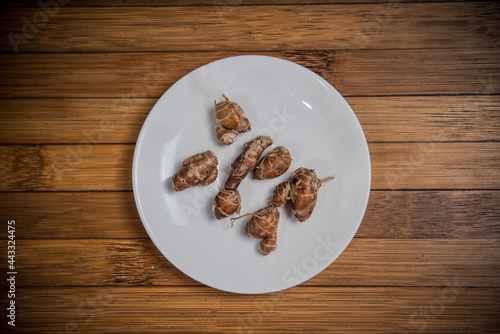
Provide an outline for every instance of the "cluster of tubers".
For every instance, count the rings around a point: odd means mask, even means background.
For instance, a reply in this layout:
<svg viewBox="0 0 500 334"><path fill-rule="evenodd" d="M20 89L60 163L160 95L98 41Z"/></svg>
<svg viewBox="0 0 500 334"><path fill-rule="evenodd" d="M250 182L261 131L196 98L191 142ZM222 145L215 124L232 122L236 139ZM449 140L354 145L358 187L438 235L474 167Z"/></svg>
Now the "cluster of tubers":
<svg viewBox="0 0 500 334"><path fill-rule="evenodd" d="M267 136L260 136L248 142L243 145L243 150L237 158L233 162L230 167L230 175L225 183L224 190L221 190L214 199L213 210L217 219L223 219L237 212L239 214L241 198L237 189L241 182L256 165L264 150L273 143L272 139Z"/></svg>
<svg viewBox="0 0 500 334"><path fill-rule="evenodd" d="M280 215L277 207L283 207L289 202L294 216L302 223L311 216L316 204L318 191L323 183L334 178L330 177L320 180L314 170L301 167L294 171L290 179L279 184L274 188L271 203L267 206L252 214L247 214L231 219L231 227L236 219L251 216L245 227L245 234L253 238L262 239L258 248L262 254L266 255L277 249L277 231ZM276 178L284 174L290 167L292 160L290 153L285 147L279 146L270 151L259 161L260 157L266 149L274 143L270 136L260 136L244 144L242 151L230 166L230 173L221 191L215 196L212 209L216 218L222 219L241 212L241 197L237 188L246 176L253 170L253 178L259 180ZM173 175L171 182L174 190L179 191L200 185L205 186L214 182L218 174L218 159L212 151L208 150L184 160L178 172ZM251 130L250 123L240 106L223 95L225 100L215 104L214 109L216 138L224 145L229 145L236 142L238 132L246 132Z"/></svg>
<svg viewBox="0 0 500 334"><path fill-rule="evenodd" d="M291 179L280 184L275 187L273 193L272 204L280 207L285 205L289 201L291 205L293 215L301 222L303 222L310 218L316 204L318 191L322 184L333 179L333 177L329 177L321 180L316 176L315 170L301 167L294 171Z"/></svg>
<svg viewBox="0 0 500 334"><path fill-rule="evenodd" d="M233 224L235 220L248 216L252 217L247 223L245 229L245 234L258 239L262 239L259 245L259 249L264 256L277 249L277 231L280 215L277 207L281 207L290 202L293 215L301 222L306 221L311 215L316 204L318 191L323 183L333 179L332 177L321 180L317 177L314 170L300 167L292 175L291 179L281 183L274 188L271 203L253 214L247 214L231 220Z"/></svg>

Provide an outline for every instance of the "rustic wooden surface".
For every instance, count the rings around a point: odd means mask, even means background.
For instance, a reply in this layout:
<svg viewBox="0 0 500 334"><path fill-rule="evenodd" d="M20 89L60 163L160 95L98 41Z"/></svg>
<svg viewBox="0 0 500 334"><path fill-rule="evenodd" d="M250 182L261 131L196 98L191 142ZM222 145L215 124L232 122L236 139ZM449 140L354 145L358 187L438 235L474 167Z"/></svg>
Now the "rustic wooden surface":
<svg viewBox="0 0 500 334"><path fill-rule="evenodd" d="M1 275L0 300L0 330L11 333L208 333L241 332L256 333L381 332L400 333L499 332L500 322L500 5L494 2L448 1L333 0L304 2L295 0L146 1L106 0L63 1L47 15L35 1L3 1L0 28L0 208L3 225L0 231ZM235 295L205 287L180 272L165 259L148 238L135 209L131 185L131 164L135 141L148 112L161 94L186 73L212 60L238 54L265 54L295 61L323 76L347 98L363 126L371 152L373 180L369 206L357 235L342 255L328 269L301 285L278 293L259 295ZM7 220L16 220L16 327L7 326ZM7 37L9 33L28 37L15 50ZM43 23L33 31L23 25L36 19Z"/></svg>

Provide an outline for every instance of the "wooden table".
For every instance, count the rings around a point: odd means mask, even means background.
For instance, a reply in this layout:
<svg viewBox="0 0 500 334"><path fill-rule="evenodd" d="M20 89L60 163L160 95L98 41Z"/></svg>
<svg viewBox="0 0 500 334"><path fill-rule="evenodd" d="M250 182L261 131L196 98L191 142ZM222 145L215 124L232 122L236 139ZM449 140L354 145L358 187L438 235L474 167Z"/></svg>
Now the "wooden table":
<svg viewBox="0 0 500 334"><path fill-rule="evenodd" d="M337 1L255 0L186 1L60 0L43 9L37 2L8 0L2 8L0 34L0 159L1 253L1 332L18 333L137 333L196 332L308 333L329 332L494 332L500 329L500 5L492 2L454 1L427 2L368 0ZM135 208L131 182L132 157L138 133L150 109L163 92L186 73L210 61L239 54L263 54L284 58L304 65L330 82L350 103L365 131L372 158L372 190L367 213L353 241L341 256L323 272L301 285L275 294L239 295L218 291L198 283L171 265L152 244L142 225ZM8 226L8 221L15 220L15 298L8 297ZM6 307L15 300L15 327L9 326Z"/></svg>

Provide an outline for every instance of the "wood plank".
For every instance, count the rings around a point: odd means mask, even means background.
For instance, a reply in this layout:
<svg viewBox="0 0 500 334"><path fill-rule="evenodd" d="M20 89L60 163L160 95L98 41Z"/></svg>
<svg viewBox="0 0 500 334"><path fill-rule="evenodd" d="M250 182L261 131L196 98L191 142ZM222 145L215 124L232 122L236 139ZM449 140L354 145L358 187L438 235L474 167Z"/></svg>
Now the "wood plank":
<svg viewBox="0 0 500 334"><path fill-rule="evenodd" d="M348 97L347 100L356 114L363 128L366 137L369 142L414 141L483 141L500 139L500 96L490 95L478 95L474 96L446 96L366 97Z"/></svg>
<svg viewBox="0 0 500 334"><path fill-rule="evenodd" d="M476 49L474 50L436 50L436 52L429 52L425 50L406 50L400 53L390 50L384 50L340 52L337 56L333 65L343 67L336 71L325 73L319 72L325 78L344 95L392 95L449 94L453 95L460 94L496 94L500 87L500 50ZM474 81L475 88L467 87ZM379 87L374 89L374 84Z"/></svg>
<svg viewBox="0 0 500 334"><path fill-rule="evenodd" d="M32 238L38 239L81 238L149 238L138 216L132 192L104 192L52 193L0 193L0 211L9 219L15 219L17 225L22 232L16 237L17 239ZM7 231L0 231L0 238L7 239Z"/></svg>
<svg viewBox="0 0 500 334"><path fill-rule="evenodd" d="M413 239L425 238L500 239L500 205L500 191L371 191L368 208L363 221L356 234L356 238ZM137 213L132 192L117 192L61 193L0 193L0 210L7 219L16 219L16 224L22 232L16 239L113 238L148 238ZM7 235L6 231L0 231L0 238L6 239Z"/></svg>
<svg viewBox="0 0 500 334"><path fill-rule="evenodd" d="M0 147L0 157L4 162L3 169L0 174L0 191L33 191L56 190L131 190L131 173L134 145L102 145L82 144L80 145L40 145L4 146Z"/></svg>
<svg viewBox="0 0 500 334"><path fill-rule="evenodd" d="M302 0L213 0L169 0L168 2L159 0L80 0L78 1L71 1L61 6L68 7L148 7L152 6L157 7L180 6L212 6L219 7L219 10L232 10L224 7L240 6L271 5L308 5L341 4L351 4L364 3L368 4L379 3L385 3L389 1L385 0L318 0L305 2ZM12 7L26 7L41 8L38 3L38 0L4 0L3 6L7 8ZM423 2L420 0L400 0L392 2L394 6L400 3L404 3ZM455 2L468 1L470 0L443 0L440 2Z"/></svg>
<svg viewBox="0 0 500 334"><path fill-rule="evenodd" d="M456 279L457 285L462 286L489 287L500 287L500 239L471 239L465 240L445 239L435 240L355 238L341 256L331 265L320 274L303 284L307 285L351 286L440 286L451 277ZM68 239L27 240L17 239L16 244L16 269L20 273L16 285L20 287L27 286L89 286L114 284L121 285L196 285L200 284L182 273L166 260L149 239ZM2 240L0 244L6 250L7 240ZM301 259L296 263L300 267Z"/></svg>
<svg viewBox="0 0 500 334"><path fill-rule="evenodd" d="M129 333L133 332L150 333L177 333L181 332L200 333L244 332L255 333L315 333L330 332L357 333L390 332L479 332L494 331L499 325L500 312L498 304L500 290L489 288L461 288L454 286L451 278L449 286L422 288L367 287L347 288L296 287L282 292L259 295L238 295L220 292L207 287L131 287L125 288L113 286L88 288L31 288L21 289L16 300L18 311L15 332L46 333L61 333L69 330L75 333Z"/></svg>
<svg viewBox="0 0 500 334"><path fill-rule="evenodd" d="M378 189L498 189L500 182L498 178L500 166L498 162L500 157L500 143L397 143L379 144L375 143L369 144L372 166L372 189Z"/></svg>
<svg viewBox="0 0 500 334"><path fill-rule="evenodd" d="M0 99L0 144L47 144L66 144L71 143L76 144L89 142L88 134L98 128L99 133L91 138L94 144L107 143L135 143L143 123L152 107L156 103L157 99L118 99L49 99Z"/></svg>
<svg viewBox="0 0 500 334"><path fill-rule="evenodd" d="M457 238L463 239L476 238L500 238L500 206L500 192L494 191L372 191L366 213L362 223L355 237L366 238Z"/></svg>
<svg viewBox="0 0 500 334"><path fill-rule="evenodd" d="M442 96L348 97L347 99L361 123L368 142L415 141L479 141L500 140L500 122L498 118L500 111L500 95L480 95L478 96ZM0 99L0 144L47 144L80 143L86 141L86 135L97 127L102 130L94 139L94 143L135 143L143 122L156 101L154 98L114 99L50 99Z"/></svg>
<svg viewBox="0 0 500 334"><path fill-rule="evenodd" d="M500 45L498 28L499 18L499 5L491 2L431 3L404 3L395 2L379 4L284 6L207 6L153 7L118 7L110 9L61 7L52 17L39 8L11 8L5 15L0 31L0 35L15 34L0 40L0 52L62 52L157 51L195 51L245 50L249 51L349 49L461 48L496 47ZM29 30L27 20L43 22ZM278 26L279 30L270 28Z"/></svg>
<svg viewBox="0 0 500 334"><path fill-rule="evenodd" d="M85 145L18 145L0 146L0 158L4 163L0 176L0 191L116 191L131 190L131 171L134 145L94 145L89 143ZM461 143L434 143L369 143L372 165L372 189L500 189L500 181L498 177L500 170L500 142Z"/></svg>
<svg viewBox="0 0 500 334"><path fill-rule="evenodd" d="M455 95L459 94L476 95L500 94L500 49L483 49L465 50L434 49L430 50L362 50L347 52L337 50L317 52L313 51L263 52L262 54L287 59L307 67L327 80L345 96L408 95ZM245 54L234 52L206 52L182 53L143 53L39 54L0 55L0 60L3 65L0 69L0 97L5 98L47 97L120 98L127 100L134 98L157 98L176 81L189 72L209 62L226 57Z"/></svg>

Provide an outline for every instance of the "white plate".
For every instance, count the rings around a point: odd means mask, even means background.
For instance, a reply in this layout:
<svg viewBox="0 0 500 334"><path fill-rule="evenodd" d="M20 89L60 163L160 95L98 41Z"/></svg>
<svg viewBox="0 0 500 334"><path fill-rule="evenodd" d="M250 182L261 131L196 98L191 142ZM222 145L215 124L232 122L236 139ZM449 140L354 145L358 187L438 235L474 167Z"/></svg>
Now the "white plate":
<svg viewBox="0 0 500 334"><path fill-rule="evenodd" d="M133 162L133 192L140 217L152 241L169 261L188 276L211 287L231 292L256 294L277 291L297 285L315 276L332 263L348 245L359 227L368 202L371 174L369 152L364 133L353 111L345 100L328 82L309 70L292 62L272 57L252 55L226 58L205 65L189 73L168 89L151 110L138 137ZM278 229L278 249L266 257L261 255L257 248L260 240L244 236L245 219L238 220L231 229L229 219L216 220L211 209L213 199L225 182L230 164L240 153L243 144L261 134L270 135L274 141L274 147L281 145L288 148L293 158L292 165L286 174L276 179L259 181L248 176L239 187L242 199L242 213L254 212L268 204L274 186L288 178L297 167L314 168L319 178L334 176L335 180L324 184L319 192L316 208L308 222L300 223L292 216L289 206L280 208L281 217ZM176 193L170 185L171 176L180 168L183 158L211 149L219 158L219 176L216 182L206 187L192 188ZM229 146L220 145L215 138L213 111L214 99L221 101L223 93L242 106L251 123L252 131L239 135L237 141Z"/></svg>

